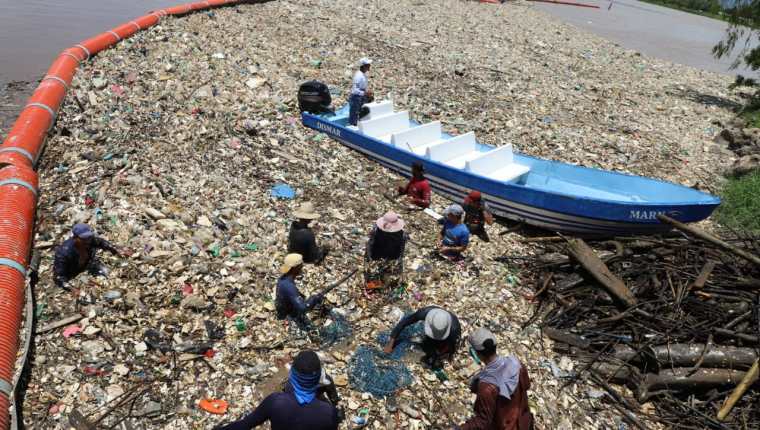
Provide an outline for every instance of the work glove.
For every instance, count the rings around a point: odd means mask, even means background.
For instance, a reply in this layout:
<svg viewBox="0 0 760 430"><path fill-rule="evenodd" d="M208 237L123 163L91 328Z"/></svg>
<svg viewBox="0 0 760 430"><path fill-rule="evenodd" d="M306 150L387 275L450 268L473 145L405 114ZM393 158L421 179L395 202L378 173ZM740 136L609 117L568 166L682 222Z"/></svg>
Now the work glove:
<svg viewBox="0 0 760 430"><path fill-rule="evenodd" d="M312 296L308 299L307 300L307 307L310 309L318 305L324 300L324 296L323 295L318 293Z"/></svg>

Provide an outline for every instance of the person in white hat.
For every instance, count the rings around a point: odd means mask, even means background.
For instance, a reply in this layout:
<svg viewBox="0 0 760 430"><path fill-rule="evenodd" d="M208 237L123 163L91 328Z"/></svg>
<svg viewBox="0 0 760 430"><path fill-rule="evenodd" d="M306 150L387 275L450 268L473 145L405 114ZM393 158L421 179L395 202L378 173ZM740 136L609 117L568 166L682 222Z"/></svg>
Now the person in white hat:
<svg viewBox="0 0 760 430"><path fill-rule="evenodd" d="M460 430L492 429L497 430L528 430L533 428L533 417L529 407L527 392L530 388L530 379L526 369L515 356L498 356L497 351L496 338L490 331L484 328L479 328L468 336L468 340L472 357L485 367L470 380L470 389L477 396L474 406L475 415L464 423L453 428Z"/></svg>
<svg viewBox="0 0 760 430"><path fill-rule="evenodd" d="M435 370L442 368L442 359L451 360L456 352L461 336L461 326L456 315L437 306L428 306L402 318L392 331L389 340L384 348L384 352L390 354L396 346L396 341L404 328L420 321L424 321L424 330L425 336L421 346L425 354L423 361Z"/></svg>
<svg viewBox="0 0 760 430"><path fill-rule="evenodd" d="M329 252L329 247L319 247L316 242L315 234L309 226L310 222L321 217L315 210L312 203L307 202L300 205L293 214L295 219L291 225L288 238L288 252L301 254L305 263L318 264L322 262Z"/></svg>
<svg viewBox="0 0 760 430"><path fill-rule="evenodd" d="M401 275L403 272L403 259L408 236L404 230L405 223L396 212L389 211L381 217L374 223L373 228L370 233L365 255L365 262L367 262L367 270L365 270L365 281L369 282L373 280L382 279L387 272L391 272L395 275ZM377 267L376 273L369 269L370 266Z"/></svg>
<svg viewBox="0 0 760 430"><path fill-rule="evenodd" d="M373 61L366 57L359 60L358 65L359 69L355 73L353 77L352 85L349 96L349 125L356 126L359 119L362 106L366 103L368 99L373 97L372 91L368 89L368 84L367 75Z"/></svg>
<svg viewBox="0 0 760 430"><path fill-rule="evenodd" d="M303 273L303 258L300 254L292 253L286 256L280 269L281 276L277 283L275 305L278 319L284 319L289 318L295 321L302 327L310 327L310 323L305 314L324 299L320 294L315 294L304 301L304 297L297 288L295 282L296 278Z"/></svg>
<svg viewBox="0 0 760 430"><path fill-rule="evenodd" d="M459 204L452 204L446 208L443 214L445 216L438 221L443 225L440 235L439 252L445 257L457 261L462 259L462 253L467 249L470 238L470 233L467 227L462 222L462 217L464 213L464 209Z"/></svg>

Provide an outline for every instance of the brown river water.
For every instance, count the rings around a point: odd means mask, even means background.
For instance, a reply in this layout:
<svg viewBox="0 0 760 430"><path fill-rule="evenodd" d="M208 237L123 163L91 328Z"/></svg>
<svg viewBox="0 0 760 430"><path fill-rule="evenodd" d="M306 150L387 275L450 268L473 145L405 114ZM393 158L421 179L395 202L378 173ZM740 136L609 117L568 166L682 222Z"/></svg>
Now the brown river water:
<svg viewBox="0 0 760 430"><path fill-rule="evenodd" d="M122 23L143 15L151 10L189 2L189 0L0 0L0 137L4 136L25 100L36 86L36 82L45 72L50 64L62 50L90 37L112 28Z"/></svg>

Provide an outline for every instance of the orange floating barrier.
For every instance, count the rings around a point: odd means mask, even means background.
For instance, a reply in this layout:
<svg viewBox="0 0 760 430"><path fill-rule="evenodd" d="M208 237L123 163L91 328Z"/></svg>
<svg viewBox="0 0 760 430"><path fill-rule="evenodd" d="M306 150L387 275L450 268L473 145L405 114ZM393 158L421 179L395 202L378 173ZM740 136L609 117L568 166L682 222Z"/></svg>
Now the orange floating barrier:
<svg viewBox="0 0 760 430"><path fill-rule="evenodd" d="M13 375L18 349L26 273L30 254L38 190L38 179L34 167L43 148L48 131L52 126L79 65L101 51L108 48L140 31L157 24L161 18L170 15L183 15L194 11L232 4L240 3L245 0L209 0L151 12L84 41L63 51L52 63L47 73L21 112L0 148L0 430L8 430L10 426L9 414ZM211 413L224 414L229 404L223 400L205 399L200 402L201 407Z"/></svg>

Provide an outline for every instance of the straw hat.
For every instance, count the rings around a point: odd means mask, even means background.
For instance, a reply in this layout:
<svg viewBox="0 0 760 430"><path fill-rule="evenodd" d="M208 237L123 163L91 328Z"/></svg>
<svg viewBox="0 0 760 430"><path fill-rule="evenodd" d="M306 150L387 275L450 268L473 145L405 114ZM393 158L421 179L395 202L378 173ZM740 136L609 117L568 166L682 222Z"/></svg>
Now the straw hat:
<svg viewBox="0 0 760 430"><path fill-rule="evenodd" d="M403 229L405 224L403 220L395 212L389 211L384 215L378 219L377 218L376 224L379 229L385 232L392 233L397 232Z"/></svg>
<svg viewBox="0 0 760 430"><path fill-rule="evenodd" d="M316 213L313 204L310 202L305 202L296 209L293 214L297 219L302 219L313 220L317 219L321 216Z"/></svg>
<svg viewBox="0 0 760 430"><path fill-rule="evenodd" d="M425 319L424 326L424 331L427 336L435 340L443 340L449 337L452 322L452 318L450 313L440 308L436 308L429 311Z"/></svg>
<svg viewBox="0 0 760 430"><path fill-rule="evenodd" d="M284 260L282 267L281 265L280 271L282 274L286 274L292 269L303 264L303 258L301 254L292 253L287 255Z"/></svg>

